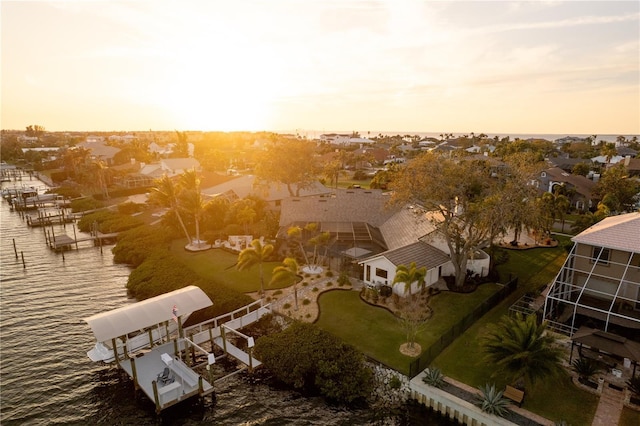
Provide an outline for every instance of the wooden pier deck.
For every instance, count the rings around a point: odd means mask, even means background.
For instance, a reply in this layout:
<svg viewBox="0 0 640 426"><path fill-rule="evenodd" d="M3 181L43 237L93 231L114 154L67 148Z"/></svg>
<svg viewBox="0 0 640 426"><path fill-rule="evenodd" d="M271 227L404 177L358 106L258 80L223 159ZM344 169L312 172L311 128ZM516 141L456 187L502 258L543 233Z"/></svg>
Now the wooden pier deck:
<svg viewBox="0 0 640 426"><path fill-rule="evenodd" d="M65 234L52 236L48 242L50 248L55 251L71 250L75 246L77 250L79 247L79 243L88 242L92 242L94 246L99 245L108 244L115 241L119 233L108 233L110 234L97 233L97 235L84 236L78 237L71 237Z"/></svg>

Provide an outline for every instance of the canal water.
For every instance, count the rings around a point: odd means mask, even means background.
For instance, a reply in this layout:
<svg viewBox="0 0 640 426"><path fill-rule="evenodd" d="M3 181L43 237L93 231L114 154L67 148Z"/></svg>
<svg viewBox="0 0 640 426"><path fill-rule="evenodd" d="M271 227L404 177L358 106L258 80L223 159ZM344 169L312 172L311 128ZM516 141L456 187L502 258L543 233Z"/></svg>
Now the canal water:
<svg viewBox="0 0 640 426"><path fill-rule="evenodd" d="M127 296L125 287L130 269L123 265L114 264L110 246L100 248L86 246L60 254L52 251L46 246L44 228L30 228L20 214L11 210L8 202L2 200L0 208L0 425L84 425L97 424L120 425L199 425L203 424L232 425L352 425L370 424L407 425L452 424L447 420L417 407L407 406L398 413L374 413L368 409L352 410L328 406L321 398L306 398L293 391L280 389L266 381L250 380L240 374L217 385L215 402L208 398L202 403L195 398L156 415L153 404L141 393L135 395L132 382L112 366L91 362L85 354L95 343L90 329L83 319L94 314L116 308L135 301ZM53 226L53 233L74 236L73 224ZM38 181L22 181L25 185L44 186Z"/></svg>

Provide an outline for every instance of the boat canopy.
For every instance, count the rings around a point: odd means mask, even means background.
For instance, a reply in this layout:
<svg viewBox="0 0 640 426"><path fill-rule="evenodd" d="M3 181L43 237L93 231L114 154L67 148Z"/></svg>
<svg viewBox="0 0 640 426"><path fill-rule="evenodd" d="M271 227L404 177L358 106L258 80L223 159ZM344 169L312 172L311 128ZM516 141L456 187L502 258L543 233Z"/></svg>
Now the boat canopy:
<svg viewBox="0 0 640 426"><path fill-rule="evenodd" d="M213 304L209 297L199 287L189 286L184 288L148 299L106 312L100 313L84 319L90 326L98 342L106 341L174 319L174 316L182 316L207 307Z"/></svg>

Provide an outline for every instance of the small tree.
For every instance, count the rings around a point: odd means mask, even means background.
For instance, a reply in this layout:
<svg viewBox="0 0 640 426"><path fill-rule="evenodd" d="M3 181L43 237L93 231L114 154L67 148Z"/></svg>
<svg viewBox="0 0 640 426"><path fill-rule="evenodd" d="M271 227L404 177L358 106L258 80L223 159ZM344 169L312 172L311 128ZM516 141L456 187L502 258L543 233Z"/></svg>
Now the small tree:
<svg viewBox="0 0 640 426"><path fill-rule="evenodd" d="M295 259L289 257L284 259L283 264L274 268L269 286L283 284L293 284L294 291L295 309L298 310L297 283L303 279L298 273L299 267Z"/></svg>
<svg viewBox="0 0 640 426"><path fill-rule="evenodd" d="M264 296L264 283L263 264L273 252L274 246L270 244L263 245L257 238L251 242L250 246L241 251L238 256L237 267L238 270L246 270L257 264L259 265L260 283L260 294L262 299Z"/></svg>
<svg viewBox="0 0 640 426"><path fill-rule="evenodd" d="M408 266L404 265L399 265L396 270L396 274L392 284L400 283L404 283L405 296L402 301L399 312L401 326L406 333L407 339L408 347L412 349L414 348L417 335L423 328L426 322L431 316L431 310L428 304L428 297L426 306L421 306L419 302L419 297L411 293L412 285L416 282L418 289L423 290L425 285L426 267L417 268L415 261Z"/></svg>

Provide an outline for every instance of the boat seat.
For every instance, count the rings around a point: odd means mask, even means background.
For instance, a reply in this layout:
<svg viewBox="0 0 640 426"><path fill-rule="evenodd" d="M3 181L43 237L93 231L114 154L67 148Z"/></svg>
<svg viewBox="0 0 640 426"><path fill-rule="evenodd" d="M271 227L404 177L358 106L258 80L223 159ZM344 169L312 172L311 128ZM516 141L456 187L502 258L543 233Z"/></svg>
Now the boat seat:
<svg viewBox="0 0 640 426"><path fill-rule="evenodd" d="M173 374L168 367L165 367L162 373L157 374L157 380L156 380L159 384L164 385L172 383L175 379Z"/></svg>

